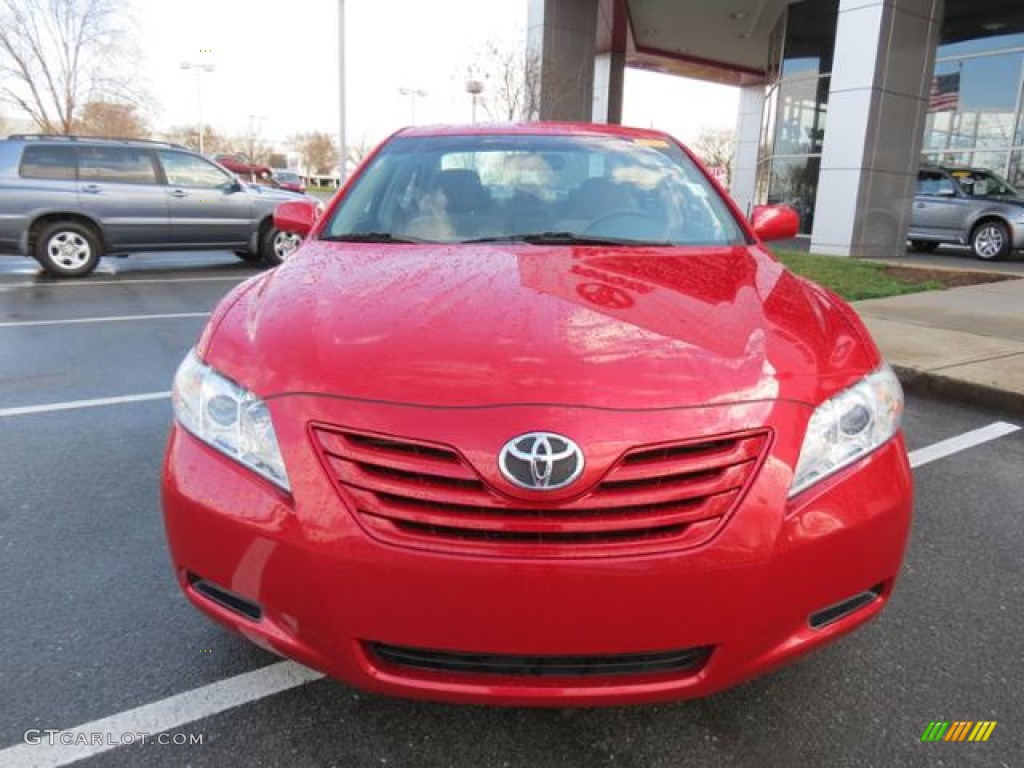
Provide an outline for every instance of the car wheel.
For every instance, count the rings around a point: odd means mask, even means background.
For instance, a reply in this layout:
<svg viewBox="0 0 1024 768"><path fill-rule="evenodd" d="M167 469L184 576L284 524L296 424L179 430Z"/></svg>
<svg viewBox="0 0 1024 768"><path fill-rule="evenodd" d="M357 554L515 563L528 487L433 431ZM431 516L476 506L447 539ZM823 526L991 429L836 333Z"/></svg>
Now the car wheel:
<svg viewBox="0 0 1024 768"><path fill-rule="evenodd" d="M302 242L301 236L293 233L285 232L270 226L261 241L260 255L265 262L272 265L280 264L293 254Z"/></svg>
<svg viewBox="0 0 1024 768"><path fill-rule="evenodd" d="M262 257L261 254L248 251L235 251L234 254L241 260L248 263L256 263L260 262Z"/></svg>
<svg viewBox="0 0 1024 768"><path fill-rule="evenodd" d="M92 272L97 265L100 257L100 244L96 233L88 226L72 221L57 221L46 225L39 232L35 243L34 256L44 269L52 275L63 277L82 277Z"/></svg>
<svg viewBox="0 0 1024 768"><path fill-rule="evenodd" d="M1003 222L995 220L991 220L980 223L972 233L970 243L973 254L980 259L992 261L1004 259L1011 252L1011 246L1008 229Z"/></svg>
<svg viewBox="0 0 1024 768"><path fill-rule="evenodd" d="M910 240L910 250L915 252L928 253L934 252L939 245L939 243L931 241L915 240Z"/></svg>

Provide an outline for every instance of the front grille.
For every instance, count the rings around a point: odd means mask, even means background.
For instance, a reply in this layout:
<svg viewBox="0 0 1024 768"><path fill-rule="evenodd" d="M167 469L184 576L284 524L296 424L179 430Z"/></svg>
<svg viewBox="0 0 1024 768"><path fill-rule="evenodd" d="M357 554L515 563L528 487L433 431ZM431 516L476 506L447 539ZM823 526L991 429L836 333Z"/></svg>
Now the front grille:
<svg viewBox="0 0 1024 768"><path fill-rule="evenodd" d="M475 675L494 675L520 677L599 677L625 675L696 673L706 662L711 652L711 647L701 647L674 651L638 654L549 656L462 653L395 646L370 642L367 647L377 659L389 665L426 671Z"/></svg>
<svg viewBox="0 0 1024 768"><path fill-rule="evenodd" d="M314 442L337 488L355 507L359 517L372 534L394 543L481 552L501 549L502 553L530 556L580 556L613 551L618 554L697 546L714 536L753 479L768 442L768 433L760 431L707 439L636 447L620 456L600 480L570 500L556 502L516 499L489 485L459 452L450 446L389 437L318 425L313 428Z"/></svg>

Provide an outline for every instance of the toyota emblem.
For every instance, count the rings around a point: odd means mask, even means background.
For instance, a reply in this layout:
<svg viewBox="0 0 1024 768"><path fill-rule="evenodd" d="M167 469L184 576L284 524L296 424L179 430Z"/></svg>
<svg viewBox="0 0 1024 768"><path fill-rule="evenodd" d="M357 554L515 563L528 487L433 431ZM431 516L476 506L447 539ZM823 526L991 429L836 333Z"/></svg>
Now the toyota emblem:
<svg viewBox="0 0 1024 768"><path fill-rule="evenodd" d="M508 441L501 450L498 463L504 477L516 486L531 490L557 490L570 484L580 476L584 467L584 459L582 451L574 441L561 435L545 432L533 432L518 436Z"/></svg>

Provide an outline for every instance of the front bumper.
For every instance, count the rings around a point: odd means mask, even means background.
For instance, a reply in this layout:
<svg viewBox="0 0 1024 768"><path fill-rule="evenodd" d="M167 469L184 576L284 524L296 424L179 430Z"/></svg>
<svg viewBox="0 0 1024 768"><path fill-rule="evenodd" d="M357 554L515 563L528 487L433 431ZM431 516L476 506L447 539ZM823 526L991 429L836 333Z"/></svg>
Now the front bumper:
<svg viewBox="0 0 1024 768"><path fill-rule="evenodd" d="M886 604L900 566L910 523L911 477L901 436L858 463L787 502L786 494L809 409L785 402L649 413L535 407L451 411L350 403L335 399L303 396L272 399L269 404L295 494L291 497L174 426L164 466L163 503L171 553L178 579L188 598L205 613L262 646L366 690L408 697L501 704L567 706L645 702L707 695L766 672L827 643L878 614ZM603 441L610 455L632 445L767 426L774 434L767 458L726 524L710 541L685 551L570 558L544 558L456 552L384 542L369 533L337 493L311 444L306 426L313 421L457 445L501 444L512 435L538 427L572 435L586 449ZM659 667L660 659L693 652L677 668ZM827 610L858 598L856 609L836 617ZM583 663L586 674L571 671Z"/></svg>

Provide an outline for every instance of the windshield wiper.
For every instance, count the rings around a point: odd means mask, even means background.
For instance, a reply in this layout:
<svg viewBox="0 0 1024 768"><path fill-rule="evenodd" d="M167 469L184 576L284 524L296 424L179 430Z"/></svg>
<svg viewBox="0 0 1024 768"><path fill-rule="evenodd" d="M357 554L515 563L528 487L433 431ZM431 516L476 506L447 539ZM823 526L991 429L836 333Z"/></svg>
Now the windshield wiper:
<svg viewBox="0 0 1024 768"><path fill-rule="evenodd" d="M574 245L645 246L672 246L672 242L664 241L648 241L633 239L591 235L566 231L552 231L548 232L516 234L478 238L460 241L464 243L524 243L536 245Z"/></svg>
<svg viewBox="0 0 1024 768"><path fill-rule="evenodd" d="M371 243L419 243L424 241L403 237L397 237L387 232L361 232L359 233L349 233L337 235L328 235L318 238L323 241L334 242Z"/></svg>

